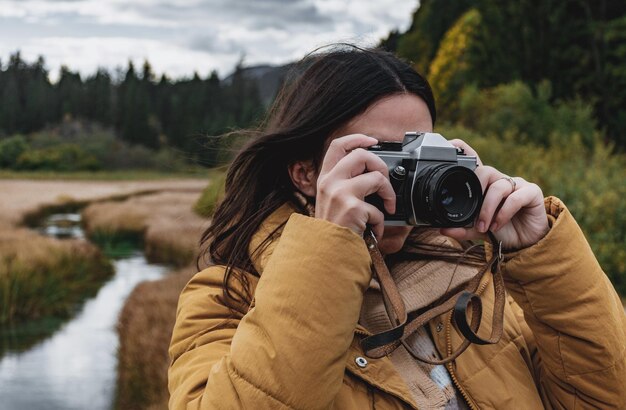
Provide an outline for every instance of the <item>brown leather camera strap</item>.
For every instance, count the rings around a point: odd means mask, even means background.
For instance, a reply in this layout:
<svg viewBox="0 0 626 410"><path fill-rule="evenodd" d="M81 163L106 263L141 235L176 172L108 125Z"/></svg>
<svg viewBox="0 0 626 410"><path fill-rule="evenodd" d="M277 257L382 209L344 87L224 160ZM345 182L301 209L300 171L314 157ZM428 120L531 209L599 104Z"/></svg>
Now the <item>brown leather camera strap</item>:
<svg viewBox="0 0 626 410"><path fill-rule="evenodd" d="M409 321L403 300L378 248L376 239L369 229L364 236L371 258L374 273L380 284L386 311L393 325L391 329L364 338L360 343L367 357L379 358L389 354L401 344L406 348L408 352L418 360L435 365L447 363L455 359L473 343L481 345L498 343L502 335L505 300L505 289L499 266L502 259L501 244L490 231L488 234L493 246L494 252L487 264L477 275L468 282L464 289L450 296L442 303L427 310ZM447 357L437 360L419 356L407 342L407 338L434 318L451 310L454 323L464 339L460 346ZM493 276L495 297L491 336L486 340L477 334L480 325L482 314L482 304L479 296L476 292L484 276L490 272ZM471 319L468 324L467 311L471 305Z"/></svg>

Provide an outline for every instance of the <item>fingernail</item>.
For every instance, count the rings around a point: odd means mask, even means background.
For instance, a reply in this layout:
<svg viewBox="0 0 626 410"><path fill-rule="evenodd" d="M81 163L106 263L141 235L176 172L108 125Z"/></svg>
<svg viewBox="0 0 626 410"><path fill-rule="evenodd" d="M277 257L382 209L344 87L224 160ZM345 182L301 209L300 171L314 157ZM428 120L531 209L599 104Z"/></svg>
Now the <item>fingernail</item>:
<svg viewBox="0 0 626 410"><path fill-rule="evenodd" d="M485 231L485 222L483 221L479 221L478 226L478 231L482 233L486 232Z"/></svg>
<svg viewBox="0 0 626 410"><path fill-rule="evenodd" d="M494 222L491 226L490 229L492 232L496 232L498 228L498 224Z"/></svg>

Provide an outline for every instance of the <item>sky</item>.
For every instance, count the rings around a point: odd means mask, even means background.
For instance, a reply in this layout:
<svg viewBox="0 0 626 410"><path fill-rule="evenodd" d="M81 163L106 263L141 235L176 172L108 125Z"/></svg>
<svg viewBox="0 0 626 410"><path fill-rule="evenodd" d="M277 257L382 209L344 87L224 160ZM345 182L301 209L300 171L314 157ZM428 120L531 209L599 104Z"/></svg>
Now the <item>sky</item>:
<svg viewBox="0 0 626 410"><path fill-rule="evenodd" d="M243 59L245 65L268 64L281 64L299 59L317 47L336 42L351 42L366 46L376 44L393 29L406 30L419 1L401 0L184 0L171 1L151 0L0 0L0 59L6 63L10 54L20 49L23 58L30 62L43 55L53 81L58 75L59 66L64 65L84 75L93 74L99 66L112 71L117 67L126 67L129 60L140 66L146 58L158 75L165 73L172 78L190 77L195 71L204 77L214 69L223 77L231 72L237 62Z"/></svg>

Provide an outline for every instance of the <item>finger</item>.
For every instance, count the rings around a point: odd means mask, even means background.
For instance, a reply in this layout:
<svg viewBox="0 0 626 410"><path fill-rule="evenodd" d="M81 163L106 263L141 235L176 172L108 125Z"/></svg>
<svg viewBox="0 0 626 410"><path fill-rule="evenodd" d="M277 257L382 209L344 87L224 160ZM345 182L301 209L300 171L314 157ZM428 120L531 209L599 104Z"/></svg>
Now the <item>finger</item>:
<svg viewBox="0 0 626 410"><path fill-rule="evenodd" d="M396 195L388 178L378 171L372 171L357 176L347 181L351 188L349 188L354 195L362 199L371 194L377 194L382 198L385 209L390 214L394 214L396 205Z"/></svg>
<svg viewBox="0 0 626 410"><path fill-rule="evenodd" d="M349 153L344 158L340 159L333 169L328 173L342 179L348 179L362 174L367 171L376 171L381 173L388 178L389 172L388 167L382 159L371 152L361 148L357 148Z"/></svg>
<svg viewBox="0 0 626 410"><path fill-rule="evenodd" d="M384 231L384 214L377 208L371 204L362 201L355 197L352 197L346 205L346 210L352 217L356 217L354 222L356 223L355 227L358 232L363 233L369 225L372 231L378 240L382 238Z"/></svg>
<svg viewBox="0 0 626 410"><path fill-rule="evenodd" d="M535 206L543 207L542 194L538 185L528 183L520 178L516 178L517 185L521 187L507 197L501 207L494 219L490 227L491 230L495 232L500 228L510 222L513 217L523 208ZM536 201L538 197L540 200Z"/></svg>
<svg viewBox="0 0 626 410"><path fill-rule="evenodd" d="M363 203L364 208L367 213L368 217L368 224L371 228L378 241L382 239L384 232L384 215L379 209L372 205L368 203Z"/></svg>
<svg viewBox="0 0 626 410"><path fill-rule="evenodd" d="M357 148L366 148L379 142L374 138L361 134L354 134L342 137L332 140L326 152L320 172L320 175L326 174L344 157L353 150Z"/></svg>
<svg viewBox="0 0 626 410"><path fill-rule="evenodd" d="M493 218L503 200L508 196L513 193L511 183L505 179L499 179L489 185L485 194L478 220L477 226L478 232L486 232L490 226Z"/></svg>
<svg viewBox="0 0 626 410"><path fill-rule="evenodd" d="M483 165L477 153L472 147L462 140L458 139L453 139L448 141L456 147L461 148L463 149L466 155L471 156L476 156L478 165L482 166Z"/></svg>
<svg viewBox="0 0 626 410"><path fill-rule="evenodd" d="M495 168L490 166L482 166L475 169L475 173L479 179L481 183L483 193L487 191L488 187L500 179L507 176Z"/></svg>

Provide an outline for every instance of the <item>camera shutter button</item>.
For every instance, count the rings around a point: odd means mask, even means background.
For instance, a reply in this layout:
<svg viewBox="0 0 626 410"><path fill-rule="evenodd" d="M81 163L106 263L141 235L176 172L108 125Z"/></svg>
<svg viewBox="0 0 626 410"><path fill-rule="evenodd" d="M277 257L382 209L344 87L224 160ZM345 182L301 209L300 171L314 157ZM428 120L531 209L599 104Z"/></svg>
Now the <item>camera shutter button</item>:
<svg viewBox="0 0 626 410"><path fill-rule="evenodd" d="M406 175L406 169L402 166L398 165L393 169L392 174L391 176L397 179L404 179Z"/></svg>

